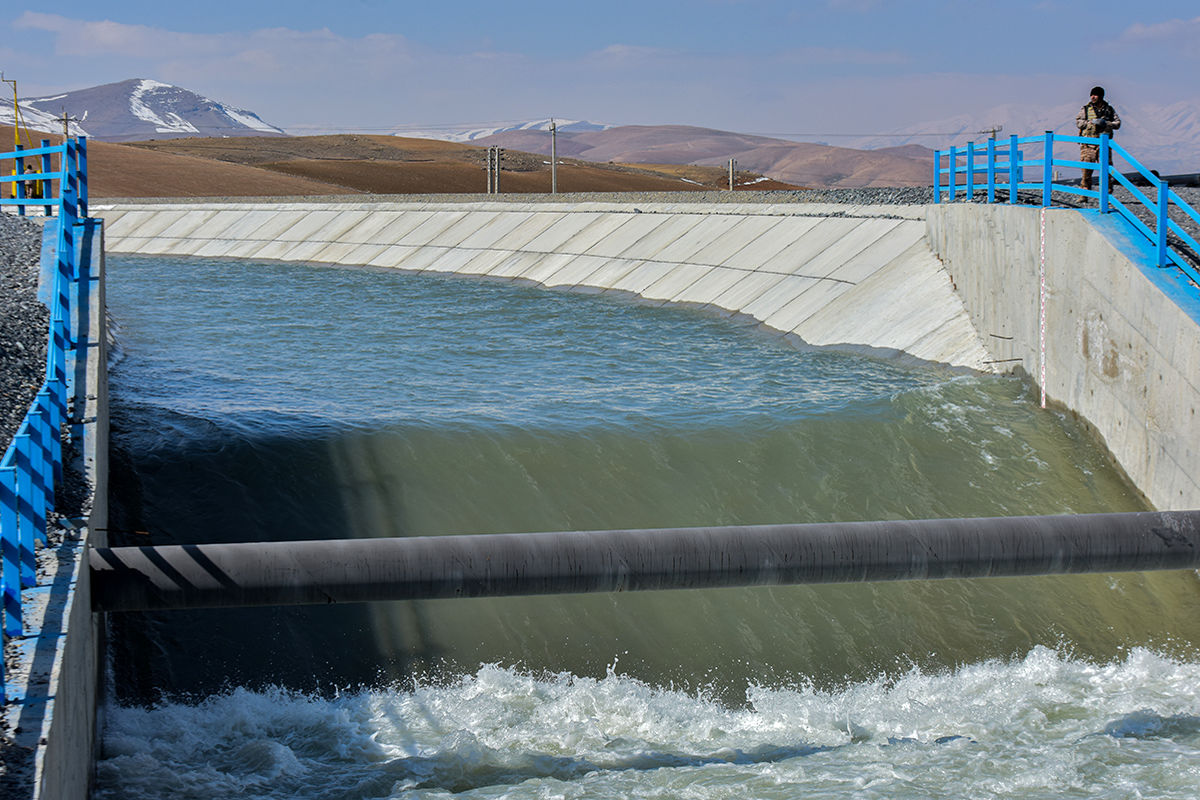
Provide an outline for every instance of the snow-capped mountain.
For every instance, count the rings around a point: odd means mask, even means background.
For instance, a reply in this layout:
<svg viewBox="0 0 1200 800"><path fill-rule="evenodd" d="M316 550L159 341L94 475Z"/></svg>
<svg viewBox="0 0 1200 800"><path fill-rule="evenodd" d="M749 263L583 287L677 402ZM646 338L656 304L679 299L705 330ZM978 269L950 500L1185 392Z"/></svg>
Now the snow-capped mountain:
<svg viewBox="0 0 1200 800"><path fill-rule="evenodd" d="M968 142L985 143L991 129L1002 127L997 138L1006 139L1012 133L1024 138L1053 130L1057 134L1078 135L1074 120L1082 104L1068 103L1052 107L1033 107L1021 105L1002 105L979 114L965 114L900 129L887 136L866 137L845 143L849 147L868 149L915 144L937 149ZM1163 174L1200 172L1200 110L1195 102L1183 101L1167 105L1120 102L1114 97L1113 102L1123 123L1114 139L1147 167Z"/></svg>
<svg viewBox="0 0 1200 800"><path fill-rule="evenodd" d="M147 79L131 79L125 81L44 97L18 99L24 123L30 128L43 131L62 132L62 114L74 119L69 124L70 133L104 141L126 141L197 136L209 137L287 135L283 130L265 122L253 112L224 104L179 87ZM0 123L13 124L13 114L10 106L0 104Z"/></svg>
<svg viewBox="0 0 1200 800"><path fill-rule="evenodd" d="M458 126L454 129L415 126L400 128L393 132L396 136L432 139L456 142L469 142L497 134L518 131L549 131L552 122L556 123L558 132L577 132L606 130L615 126L588 121L557 119L542 119L497 125L489 127L485 126L474 127Z"/></svg>

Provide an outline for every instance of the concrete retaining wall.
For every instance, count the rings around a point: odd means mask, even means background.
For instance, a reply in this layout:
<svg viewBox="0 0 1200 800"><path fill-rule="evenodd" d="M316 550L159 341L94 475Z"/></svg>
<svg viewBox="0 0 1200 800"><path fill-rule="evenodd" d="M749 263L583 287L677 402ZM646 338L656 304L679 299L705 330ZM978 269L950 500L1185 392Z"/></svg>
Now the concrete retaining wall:
<svg viewBox="0 0 1200 800"><path fill-rule="evenodd" d="M25 752L7 761L10 769L19 764L16 779L22 786L3 796L83 800L89 796L94 767L97 705L101 683L99 650L100 620L91 610L87 545L106 546L108 455L107 353L104 305L104 259L103 232L98 220L89 220L75 229L75 247L83 278L74 289L87 300L71 304L83 313L70 321L81 345L68 353L67 364L71 396L70 427L74 469L86 479L92 489L91 508L86 519L71 522L83 526L64 531L62 544L38 552L38 586L22 592L26 636L9 643L17 650L13 673L8 676L8 694L15 702L5 710L16 731L8 747ZM47 234L42 252L44 285L57 265L57 236ZM32 753L32 766L20 756ZM52 234L56 223L47 224Z"/></svg>
<svg viewBox="0 0 1200 800"><path fill-rule="evenodd" d="M1115 215L1050 208L1045 213L1045 386L1047 397L1085 418L1104 440L1113 456L1153 505L1162 510L1200 509L1200 422L1200 302L1194 289L1187 291L1178 272L1153 267L1153 249ZM1039 380L1042 370L1040 322L1041 209L1000 205L953 204L929 207L928 240L951 274L977 328L995 357Z"/></svg>
<svg viewBox="0 0 1200 800"><path fill-rule="evenodd" d="M924 207L859 207L840 205L687 204L439 203L234 203L122 204L92 208L105 218L108 248L115 252L318 262L469 274L562 288L625 292L653 302L700 306L725 315L739 314L812 345L856 349L979 370L989 370L988 357L946 273L925 244Z"/></svg>

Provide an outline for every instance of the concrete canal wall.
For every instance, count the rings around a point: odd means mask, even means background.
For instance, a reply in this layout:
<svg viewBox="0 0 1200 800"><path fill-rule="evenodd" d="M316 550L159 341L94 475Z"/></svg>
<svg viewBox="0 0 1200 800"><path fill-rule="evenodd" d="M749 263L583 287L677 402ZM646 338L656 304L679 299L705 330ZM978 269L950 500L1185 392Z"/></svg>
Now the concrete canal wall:
<svg viewBox="0 0 1200 800"><path fill-rule="evenodd" d="M928 242L949 272L975 324L995 358L1044 382L1047 398L1084 418L1104 440L1111 454L1156 508L1163 510L1197 509L1200 503L1200 291L1186 285L1179 271L1155 267L1152 247L1117 216L1070 209L1047 209L1044 214L1037 208L996 205L951 204L928 208ZM1042 343L1042 278L1045 282L1044 357Z"/></svg>
<svg viewBox="0 0 1200 800"><path fill-rule="evenodd" d="M740 315L815 346L833 345L981 370L988 369L988 357L946 273L925 242L924 207L887 206L722 204L406 203L309 203L283 204L243 203L123 204L96 210L106 218L109 250L116 252L319 262L465 274L532 283L552 288L629 293L647 301L705 307L719 314Z"/></svg>

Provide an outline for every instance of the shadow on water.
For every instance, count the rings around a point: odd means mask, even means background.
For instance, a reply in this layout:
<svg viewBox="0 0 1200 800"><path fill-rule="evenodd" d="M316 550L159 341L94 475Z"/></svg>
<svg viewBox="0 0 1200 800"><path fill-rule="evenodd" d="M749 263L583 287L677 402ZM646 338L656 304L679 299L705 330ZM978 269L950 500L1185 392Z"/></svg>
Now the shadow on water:
<svg viewBox="0 0 1200 800"><path fill-rule="evenodd" d="M331 691L341 687L407 679L442 662L421 602L404 603L404 625L378 642L367 605L286 607L110 614L115 683L122 701L151 702L165 694L207 694L232 687L280 683L305 691ZM248 440L213 430L205 441L192 440L189 447L139 457L115 447L112 459L110 542L116 546L339 538L361 534L341 494L342 485L320 439ZM406 536L397 516L380 535ZM412 633L401 639L400 630Z"/></svg>
<svg viewBox="0 0 1200 800"><path fill-rule="evenodd" d="M1080 656L1107 659L1138 643L1165 647L1199 638L1194 574L1133 575L811 586L118 614L110 615L117 692L120 702L148 703L163 697L202 696L227 688L275 685L327 694L348 687L411 684L474 671L482 662L599 677L619 658L622 671L653 684L703 691L737 705L750 684L788 685L807 679L827 686L915 667L934 669L1026 653L1033 645L1066 646ZM748 435L764 442L753 455L776 466L739 475L725 436L745 442L748 432L535 433L515 430L451 432L422 429L341 429L292 422L286 435L266 435L204 423L204 436L162 435L149 445L128 434L113 460L113 543L171 544L683 525L802 521L833 517L860 479L852 467L815 476L800 473L776 452L784 435L778 429ZM887 479L920 495L930 478L899 463L884 463ZM1009 513L1006 505L988 506L973 498L965 505L929 506L926 516ZM175 418L158 427L167 431L196 423ZM831 423L819 420L804 426L826 431ZM824 492L826 506L806 504Z"/></svg>

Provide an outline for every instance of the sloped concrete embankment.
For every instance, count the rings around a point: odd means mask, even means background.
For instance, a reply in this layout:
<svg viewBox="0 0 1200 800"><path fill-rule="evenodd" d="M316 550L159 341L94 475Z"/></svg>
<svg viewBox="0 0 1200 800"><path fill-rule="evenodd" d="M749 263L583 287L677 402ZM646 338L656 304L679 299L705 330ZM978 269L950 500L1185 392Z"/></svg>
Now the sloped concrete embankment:
<svg viewBox="0 0 1200 800"><path fill-rule="evenodd" d="M108 247L113 252L316 262L456 273L527 282L555 288L628 293L652 302L700 306L717 313L745 317L810 344L899 356L975 370L990 370L989 358L945 272L925 242L924 206L859 206L808 204L615 204L391 202L263 204L197 202L165 205L131 203L93 208L105 218Z"/></svg>
<svg viewBox="0 0 1200 800"><path fill-rule="evenodd" d="M1021 368L1040 383L1043 370L1047 397L1086 419L1104 440L1111 454L1153 505L1162 510L1200 509L1200 419L1200 300L1194 288L1188 289L1177 271L1155 267L1152 248L1116 216L1065 209L1046 209L1043 252L1041 209L998 205L952 204L928 208L928 241L949 271L978 331L997 359ZM1045 347L1042 359L1042 275L1045 279Z"/></svg>

